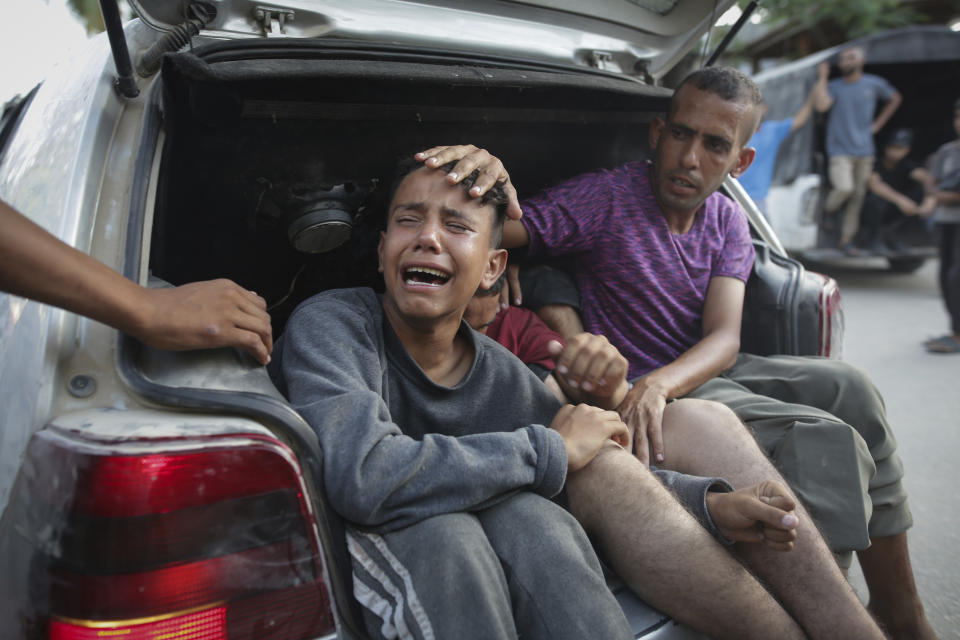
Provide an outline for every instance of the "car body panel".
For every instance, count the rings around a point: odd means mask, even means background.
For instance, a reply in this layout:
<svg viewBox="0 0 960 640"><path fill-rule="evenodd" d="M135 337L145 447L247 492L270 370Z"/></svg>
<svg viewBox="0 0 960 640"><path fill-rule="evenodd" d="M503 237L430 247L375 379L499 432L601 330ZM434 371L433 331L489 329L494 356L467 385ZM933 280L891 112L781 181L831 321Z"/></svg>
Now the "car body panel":
<svg viewBox="0 0 960 640"><path fill-rule="evenodd" d="M105 33L91 39L75 57L56 66L37 91L4 152L0 173L0 197L67 244L90 254L117 271L123 272L130 186L136 143L145 99L122 100L113 89L115 69ZM54 414L95 406L134 407L139 401L118 379L115 363L117 332L89 319L16 296L0 293L0 392L5 410L0 415L0 509L1 513L30 436ZM159 35L137 21L128 24L127 37L134 50L143 49ZM93 396L73 395L69 390L69 381L78 374L94 379L97 388Z"/></svg>
<svg viewBox="0 0 960 640"><path fill-rule="evenodd" d="M506 53L522 58L589 66L632 76L646 75L657 80L667 73L723 12L733 4L733 0L648 0L645 7L620 0L584 4L570 0L449 1L353 0L286 0L276 3L263 3L246 0L215 0L209 3L218 12L202 33L219 37L326 38L395 43L410 46L446 47L478 53ZM184 20L178 4L160 0L132 0L140 16L154 28L168 32Z"/></svg>
<svg viewBox="0 0 960 640"><path fill-rule="evenodd" d="M7 621L4 637L41 637L34 628L36 611L64 598L62 590L44 583L44 566L54 567L66 581L75 580L80 568L72 563L90 553L102 561L120 557L145 559L142 553L127 549L111 527L123 527L125 503L111 501L120 488L119 484L90 503L90 494L78 490L98 472L105 483L133 480L132 494L142 517L153 517L156 505L169 499L171 484L157 477L176 475L183 461L210 453L219 463L200 469L199 483L194 475L192 486L196 496L203 496L205 491L222 492L225 485L215 479L225 464L241 451L268 450L295 474L299 494L308 488L296 457L271 431L255 421L236 416L173 414L168 410L100 408L62 414L51 420L31 441L31 450L18 476L11 505L0 521L0 555L4 568L0 584L0 617ZM56 620L81 627L106 629L100 635L126 635L130 628L150 620L120 621L127 629L114 630L115 623L60 617ZM159 554L177 545L177 536L160 525L142 533L160 547ZM246 528L241 539L248 547L270 542L270 529ZM317 540L319 523L310 501L300 501L304 525ZM106 458L135 461L111 467L94 467ZM247 570L233 573L233 585L254 579ZM162 580L141 582L141 589L163 591ZM249 559L270 574L278 562ZM254 592L262 588L261 581L252 581L243 587ZM102 535L120 548L102 546L97 539ZM204 583L204 576L195 576L189 587L197 588ZM225 514L243 517L235 502ZM149 460L143 468L153 476L140 472L135 462ZM230 544L220 538L211 538L213 545ZM325 561L319 568L326 583L327 573ZM77 516L77 503L82 503L84 516ZM16 589L16 585L31 584L30 590ZM190 634L181 627L172 635ZM120 584L111 586L120 593L125 588ZM187 556L187 566L198 558ZM334 638L337 634L324 634L322 638ZM206 506L218 504L214 497Z"/></svg>
<svg viewBox="0 0 960 640"><path fill-rule="evenodd" d="M76 60L80 70L61 65L39 89L8 147L0 171L0 197L66 243L89 252L94 211L109 142L122 106L113 94L106 66L112 63L104 38L90 44ZM0 420L0 449L5 451L0 469L0 511L5 505L17 467L32 431L49 416L58 364L64 354L73 351L83 325L71 314L13 296L0 295L0 386L4 400ZM15 458L8 452L12 449L19 453Z"/></svg>

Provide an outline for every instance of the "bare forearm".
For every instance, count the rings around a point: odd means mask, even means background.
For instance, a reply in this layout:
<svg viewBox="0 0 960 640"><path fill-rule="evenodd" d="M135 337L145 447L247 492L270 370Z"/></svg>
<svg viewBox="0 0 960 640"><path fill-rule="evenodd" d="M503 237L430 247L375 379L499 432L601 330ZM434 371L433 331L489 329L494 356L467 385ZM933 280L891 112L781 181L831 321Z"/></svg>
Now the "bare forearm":
<svg viewBox="0 0 960 640"><path fill-rule="evenodd" d="M905 196L894 189L878 178L871 178L869 184L869 188L872 193L895 205L899 206L900 203Z"/></svg>
<svg viewBox="0 0 960 640"><path fill-rule="evenodd" d="M523 224L518 220L506 220L504 224L501 241L501 247L509 249L523 247L529 245L529 235Z"/></svg>
<svg viewBox="0 0 960 640"><path fill-rule="evenodd" d="M895 94L891 99L886 102L873 123L872 128L872 133L876 134L887 122L900 105L902 99L899 94Z"/></svg>
<svg viewBox="0 0 960 640"><path fill-rule="evenodd" d="M790 131L793 132L798 130L806 124L813 112L813 104L816 96L814 92L811 92L806 101L794 116L791 125Z"/></svg>
<svg viewBox="0 0 960 640"><path fill-rule="evenodd" d="M546 305L537 310L537 315L546 325L559 334L567 341L574 336L583 332L584 328L580 317L576 309L567 305L561 304L554 305Z"/></svg>
<svg viewBox="0 0 960 640"><path fill-rule="evenodd" d="M725 333L717 333L706 337L671 363L652 372L645 377L646 385L660 388L668 399L681 397L688 393L732 366L735 362L739 351L739 339Z"/></svg>
<svg viewBox="0 0 960 640"><path fill-rule="evenodd" d="M926 169L922 167L917 167L910 172L909 177L916 182L924 186L925 190L929 192L934 185L934 180L932 174Z"/></svg>
<svg viewBox="0 0 960 640"><path fill-rule="evenodd" d="M167 349L188 349L236 347L247 351L263 364L268 363L272 344L272 328L264 299L231 281L223 279L192 283L173 288L147 289L125 278L105 265L62 242L4 203L0 204L0 289L75 312L131 334L153 347Z"/></svg>
<svg viewBox="0 0 960 640"><path fill-rule="evenodd" d="M833 101L829 94L827 79L828 71L821 68L818 71L818 78L811 92L809 99L812 107L818 112L824 112L828 110L832 107Z"/></svg>
<svg viewBox="0 0 960 640"><path fill-rule="evenodd" d="M126 330L134 329L138 321L136 315L137 301L142 295L142 288L89 256L67 245L4 203L0 202L0 228L4 229L0 237L0 289L75 312Z"/></svg>

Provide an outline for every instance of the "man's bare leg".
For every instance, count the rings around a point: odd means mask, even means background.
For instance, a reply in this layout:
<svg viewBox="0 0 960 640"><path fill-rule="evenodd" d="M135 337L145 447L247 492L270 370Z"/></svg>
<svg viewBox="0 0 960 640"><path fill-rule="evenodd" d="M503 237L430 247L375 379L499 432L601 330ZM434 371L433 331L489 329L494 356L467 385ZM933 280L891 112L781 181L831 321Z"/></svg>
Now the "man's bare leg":
<svg viewBox="0 0 960 640"><path fill-rule="evenodd" d="M929 640L937 637L925 614L917 589L910 560L906 533L871 539L871 546L857 554L870 594L869 608L885 629L896 640L918 639Z"/></svg>
<svg viewBox="0 0 960 640"><path fill-rule="evenodd" d="M604 555L625 582L648 603L693 628L718 638L803 638L803 633L796 623L744 567L716 542L636 458L619 447L611 446L606 448L585 468L568 476L567 490L572 512L602 549Z"/></svg>
<svg viewBox="0 0 960 640"><path fill-rule="evenodd" d="M833 557L805 509L799 505L796 510L799 522L794 550L789 552L772 551L761 544L738 543L735 550L799 623L811 638L883 638L882 634L837 567ZM665 460L661 466L690 474L723 477L736 487L747 487L766 480L775 480L786 484L759 448L752 436L733 413L723 405L707 401L689 399L671 403L665 412L663 425Z"/></svg>

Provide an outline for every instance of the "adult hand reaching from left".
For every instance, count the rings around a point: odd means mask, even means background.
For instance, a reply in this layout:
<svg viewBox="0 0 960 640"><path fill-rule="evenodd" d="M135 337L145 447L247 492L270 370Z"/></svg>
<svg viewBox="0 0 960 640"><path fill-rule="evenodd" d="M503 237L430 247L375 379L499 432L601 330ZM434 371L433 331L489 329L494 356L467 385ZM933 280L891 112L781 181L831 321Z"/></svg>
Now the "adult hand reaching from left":
<svg viewBox="0 0 960 640"><path fill-rule="evenodd" d="M230 346L244 349L265 365L272 348L272 331L264 299L226 279L193 283L167 289L149 289L136 284L90 256L61 241L4 202L0 201L0 290L56 306L91 318L126 332L154 347L179 350Z"/></svg>
<svg viewBox="0 0 960 640"><path fill-rule="evenodd" d="M121 327L148 345L159 349L182 350L231 346L246 350L263 365L269 362L272 345L272 328L264 299L252 292L227 279L196 282L172 288L146 289L140 287L139 296L142 300L133 309L134 318L128 327Z"/></svg>
<svg viewBox="0 0 960 640"><path fill-rule="evenodd" d="M475 170L479 170L479 176L469 192L472 197L480 197L496 184L501 182L508 197L507 217L518 221L522 216L522 210L519 204L516 190L502 162L487 151L472 145L452 145L448 146L437 146L415 154L415 158L430 168L438 168L450 162L457 162L447 176L447 181L451 184L456 184Z"/></svg>

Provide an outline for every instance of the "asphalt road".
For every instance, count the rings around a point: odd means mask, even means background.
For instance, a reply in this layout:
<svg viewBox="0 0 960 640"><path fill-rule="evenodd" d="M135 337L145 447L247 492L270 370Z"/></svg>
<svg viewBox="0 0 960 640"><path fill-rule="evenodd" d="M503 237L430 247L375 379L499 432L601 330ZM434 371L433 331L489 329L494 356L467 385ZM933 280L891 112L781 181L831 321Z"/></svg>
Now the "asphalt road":
<svg viewBox="0 0 960 640"><path fill-rule="evenodd" d="M915 524L908 534L915 576L931 623L942 639L960 639L960 512L958 458L960 454L960 355L927 354L920 343L928 337L945 333L948 321L937 288L937 261L928 261L920 270L907 276L869 268L872 264L864 263L861 268L838 268L820 265L815 268L836 278L841 286L846 324L843 359L866 370L883 394L905 468L905 481L910 497ZM859 569L855 564L850 579L864 600L867 594Z"/></svg>

